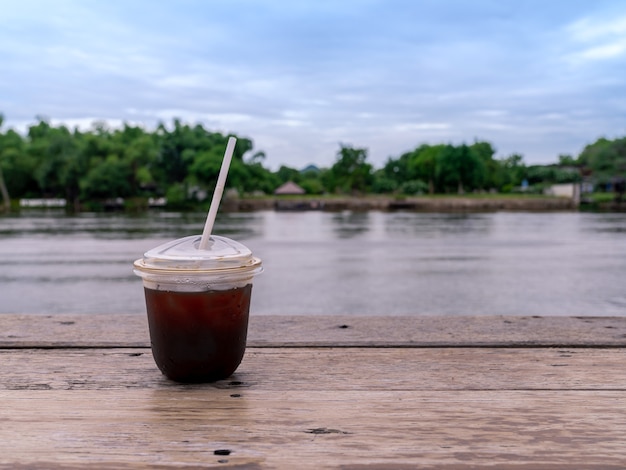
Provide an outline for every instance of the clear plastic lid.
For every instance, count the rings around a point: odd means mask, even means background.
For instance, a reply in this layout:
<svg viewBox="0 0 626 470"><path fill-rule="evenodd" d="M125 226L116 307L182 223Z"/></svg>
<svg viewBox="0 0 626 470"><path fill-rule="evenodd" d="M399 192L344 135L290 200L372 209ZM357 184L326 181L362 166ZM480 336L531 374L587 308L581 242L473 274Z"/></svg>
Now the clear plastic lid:
<svg viewBox="0 0 626 470"><path fill-rule="evenodd" d="M146 252L142 259L135 261L134 266L138 274L175 274L188 275L195 274L204 275L243 274L251 276L260 273L262 269L260 259L252 256L252 252L244 245L231 239L215 235L211 236L208 249L202 250L198 248L201 239L201 235L193 235L168 242Z"/></svg>

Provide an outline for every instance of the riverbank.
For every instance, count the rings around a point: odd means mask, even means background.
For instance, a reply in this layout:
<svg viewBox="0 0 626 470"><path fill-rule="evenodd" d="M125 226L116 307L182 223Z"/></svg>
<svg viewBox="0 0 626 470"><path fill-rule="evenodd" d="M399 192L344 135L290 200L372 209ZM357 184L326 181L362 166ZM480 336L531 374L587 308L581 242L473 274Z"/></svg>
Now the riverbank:
<svg viewBox="0 0 626 470"><path fill-rule="evenodd" d="M222 211L239 212L265 210L294 211L312 210L333 211L349 210L354 211L364 211L375 210L386 211L403 210L421 212L471 212L514 211L570 211L577 210L578 206L573 200L569 198L534 196L469 196L465 197L453 196L433 196L407 197L401 198L378 196L365 196L361 197L273 197L228 199L223 201Z"/></svg>
<svg viewBox="0 0 626 470"><path fill-rule="evenodd" d="M595 200L597 199L584 200L580 204L571 198L552 196L526 195L505 195L427 196L399 197L375 195L357 196L325 196L272 196L250 197L225 197L220 206L220 212L251 212L265 210L290 211L322 211L335 212L347 210L352 211L395 211L400 210L418 212L494 212L498 211L525 212L574 211L626 212L626 201L618 201L611 199ZM162 209L180 211L207 211L209 202L188 202L182 205L169 205L163 198L159 200L159 204L153 204L149 198L134 198L127 200L119 199L114 201L82 203L79 207L72 206L71 211L82 212L96 212L123 211L137 213L153 209ZM11 206L12 213L36 208L70 210L68 204L58 204L59 200L33 199L29 200L14 201Z"/></svg>

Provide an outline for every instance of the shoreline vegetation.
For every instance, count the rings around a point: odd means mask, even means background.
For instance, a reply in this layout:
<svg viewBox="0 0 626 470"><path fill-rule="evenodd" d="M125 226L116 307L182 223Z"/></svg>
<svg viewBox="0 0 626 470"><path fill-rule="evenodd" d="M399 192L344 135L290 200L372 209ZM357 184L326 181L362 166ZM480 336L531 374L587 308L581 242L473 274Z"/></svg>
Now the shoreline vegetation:
<svg viewBox="0 0 626 470"><path fill-rule="evenodd" d="M353 211L395 211L399 210L421 212L470 212L493 211L552 211L577 210L575 202L570 198L531 196L443 196L418 196L396 197L367 195L360 197L343 197L339 196L325 197L290 197L238 198L223 201L224 210L229 212L266 210L289 211L322 210L331 212L348 210Z"/></svg>
<svg viewBox="0 0 626 470"><path fill-rule="evenodd" d="M602 138L587 146L578 156L559 155L557 164L527 165L519 153L496 158L496 148L489 142L422 144L399 155L390 155L378 169L370 162L368 149L341 143L331 166L319 167L315 164L299 169L282 165L275 171L265 167L266 153L255 149L252 139L239 136L228 175L223 210L253 210L273 208L279 210L401 210L445 211L508 210L573 210L579 207L606 210L619 210L626 191L626 137L610 140ZM161 123L153 130L127 124L113 129L104 122L95 122L89 131L52 125L45 117L29 127L26 135L2 127L4 117L0 113L0 213L37 206L37 201L43 201L42 207L51 207L50 200L65 201L60 205L70 212L118 210L139 211L159 206L171 210L194 210L207 207L219 173L229 135L207 130L201 124L189 125L176 119L169 125ZM289 199L287 195L297 195L298 199Z"/></svg>
<svg viewBox="0 0 626 470"><path fill-rule="evenodd" d="M626 212L626 201L620 202L612 199L576 201L574 198L542 195L527 195L477 194L475 195L438 195L402 196L369 195L357 196L323 195L236 197L224 197L220 205L220 212L249 212L269 210L280 211L325 211L329 212L352 211L358 212L373 211L446 212L484 212L507 211L513 212L586 211ZM147 198L134 198L127 200L113 200L78 208L67 205L64 199L26 199L12 202L12 213L37 209L64 210L68 212L144 212L150 210L170 210L186 212L208 210L208 202L180 205L154 204Z"/></svg>

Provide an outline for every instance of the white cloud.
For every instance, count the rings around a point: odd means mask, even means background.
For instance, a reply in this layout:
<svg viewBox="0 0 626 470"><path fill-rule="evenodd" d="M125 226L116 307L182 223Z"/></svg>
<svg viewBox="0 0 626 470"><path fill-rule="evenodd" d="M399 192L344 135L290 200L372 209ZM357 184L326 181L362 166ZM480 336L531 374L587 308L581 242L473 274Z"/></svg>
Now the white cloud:
<svg viewBox="0 0 626 470"><path fill-rule="evenodd" d="M594 60L609 59L621 56L626 52L626 39L614 42L605 44L580 51L576 56L580 59L585 59Z"/></svg>
<svg viewBox="0 0 626 470"><path fill-rule="evenodd" d="M568 53L567 57L571 63L578 64L583 64L589 61L607 60L617 58L626 55L626 16L615 17L611 19L596 17L587 17L570 24L566 29L569 35L573 50Z"/></svg>
<svg viewBox="0 0 626 470"><path fill-rule="evenodd" d="M206 86L207 82L204 76L197 74L187 74L183 75L179 74L173 74L171 75L167 75L155 80L154 84L160 88L194 88Z"/></svg>
<svg viewBox="0 0 626 470"><path fill-rule="evenodd" d="M230 113L205 113L190 111L186 109L164 109L147 113L167 122L176 118L180 119L185 123L196 123L201 122L208 123L212 126L217 126L222 128L252 121L254 117L248 114Z"/></svg>
<svg viewBox="0 0 626 470"><path fill-rule="evenodd" d="M447 123L437 122L423 122L421 123L403 123L393 126L394 130L401 132L418 131L440 131L450 129L451 125Z"/></svg>
<svg viewBox="0 0 626 470"><path fill-rule="evenodd" d="M514 126L505 123L497 122L476 122L473 126L478 129L485 130L501 131L505 131L514 129Z"/></svg>
<svg viewBox="0 0 626 470"><path fill-rule="evenodd" d="M587 42L599 39L606 39L607 37L626 36L626 16L609 19L603 18L604 19L586 17L571 24L567 28L574 39L583 42Z"/></svg>
<svg viewBox="0 0 626 470"><path fill-rule="evenodd" d="M153 126L160 120L169 126L174 117L191 124L200 123L211 130L249 136L258 148L267 152L267 166L332 163L340 142L369 149L373 164L423 143L472 141L477 134L500 148L547 160L599 135L623 132L624 104L617 97L626 84L618 68L626 55L626 18L610 0L588 2L552 1L541 9L521 8L490 0L419 2L409 0L324 2L236 2L191 0L181 3L112 0L107 2L21 0L10 4L0 17L0 63L4 64L0 85L0 111L6 115L6 126L28 126L26 119L42 114L70 126L89 127L94 120L105 120L113 128L124 121ZM602 8L614 8L611 17Z"/></svg>
<svg viewBox="0 0 626 470"><path fill-rule="evenodd" d="M537 119L548 120L559 120L566 119L567 115L563 113L559 113L553 112L554 113L549 113L543 114L538 116Z"/></svg>
<svg viewBox="0 0 626 470"><path fill-rule="evenodd" d="M500 118L508 115L509 114L507 110L497 109L486 109L482 110L479 110L474 113L478 116L493 118Z"/></svg>

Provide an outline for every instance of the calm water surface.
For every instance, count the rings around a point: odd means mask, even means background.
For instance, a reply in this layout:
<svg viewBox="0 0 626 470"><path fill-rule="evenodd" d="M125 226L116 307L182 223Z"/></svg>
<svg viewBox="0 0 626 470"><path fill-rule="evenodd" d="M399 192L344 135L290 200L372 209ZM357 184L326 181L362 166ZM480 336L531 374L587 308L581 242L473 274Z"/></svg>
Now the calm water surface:
<svg viewBox="0 0 626 470"><path fill-rule="evenodd" d="M288 213L271 211L219 215L214 232L242 241L264 260L265 272L254 281L252 314L463 315L626 315L626 214L560 213L510 213L454 214L319 212ZM205 214L158 212L137 216L102 214L65 215L62 211L25 211L18 215L0 216L0 313L145 313L141 280L132 274L132 262L149 249L167 240L201 232Z"/></svg>

